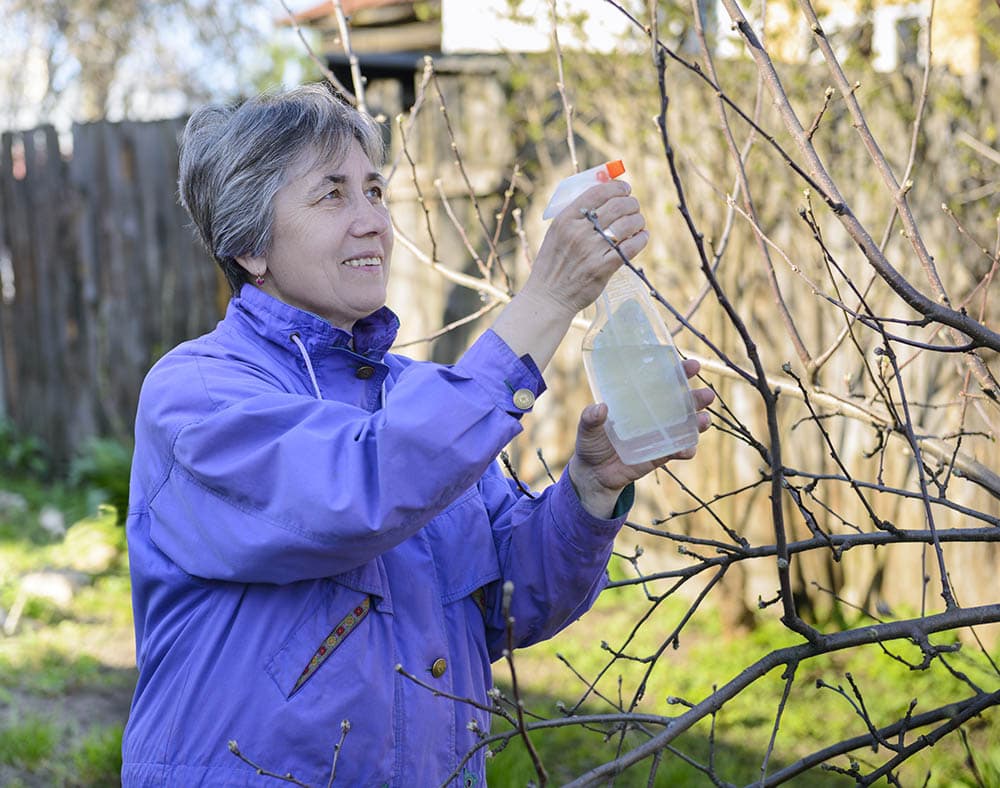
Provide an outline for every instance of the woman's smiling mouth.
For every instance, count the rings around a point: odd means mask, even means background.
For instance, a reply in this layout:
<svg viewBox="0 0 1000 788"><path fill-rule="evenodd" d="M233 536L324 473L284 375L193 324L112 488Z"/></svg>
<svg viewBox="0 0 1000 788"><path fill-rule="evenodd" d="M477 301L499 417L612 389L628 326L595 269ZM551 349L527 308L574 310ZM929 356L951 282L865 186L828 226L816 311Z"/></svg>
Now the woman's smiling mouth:
<svg viewBox="0 0 1000 788"><path fill-rule="evenodd" d="M342 264L351 267L380 267L382 263L382 257L359 257L343 261Z"/></svg>

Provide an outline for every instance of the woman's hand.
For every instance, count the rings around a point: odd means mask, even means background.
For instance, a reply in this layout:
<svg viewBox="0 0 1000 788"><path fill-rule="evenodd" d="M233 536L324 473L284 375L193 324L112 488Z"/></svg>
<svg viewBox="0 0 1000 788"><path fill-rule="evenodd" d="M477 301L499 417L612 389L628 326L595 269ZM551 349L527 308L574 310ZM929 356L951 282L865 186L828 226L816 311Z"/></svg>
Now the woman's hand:
<svg viewBox="0 0 1000 788"><path fill-rule="evenodd" d="M539 369L544 370L577 313L595 301L612 275L623 264L620 255L596 229L588 214L594 215L601 229L616 239L622 254L630 260L641 252L649 238L644 218L627 182L615 180L589 188L554 218L547 232L534 262L530 276L522 289L498 316L492 328L517 355L530 354Z"/></svg>
<svg viewBox="0 0 1000 788"><path fill-rule="evenodd" d="M569 463L570 478L584 508L594 516L605 518L610 515L622 489L630 483L646 475L670 460L694 458L696 449L692 448L676 454L633 465L627 465L620 458L611 443L604 428L604 423L607 417L607 406L603 404L591 404L582 412L578 428L575 452ZM697 410L702 412L715 398L714 392L707 387L691 390ZM686 375L690 379L699 372L700 363L689 358L683 362ZM708 413L698 412L698 432L705 432L710 422Z"/></svg>
<svg viewBox="0 0 1000 788"><path fill-rule="evenodd" d="M553 308L567 310L574 315L595 301L612 275L622 264L620 256L602 235L596 231L589 214L596 216L598 226L617 243L623 255L630 261L646 247L649 237L638 200L631 195L631 186L624 180L615 180L589 188L557 215L547 231L533 265L531 273L522 291L550 302Z"/></svg>

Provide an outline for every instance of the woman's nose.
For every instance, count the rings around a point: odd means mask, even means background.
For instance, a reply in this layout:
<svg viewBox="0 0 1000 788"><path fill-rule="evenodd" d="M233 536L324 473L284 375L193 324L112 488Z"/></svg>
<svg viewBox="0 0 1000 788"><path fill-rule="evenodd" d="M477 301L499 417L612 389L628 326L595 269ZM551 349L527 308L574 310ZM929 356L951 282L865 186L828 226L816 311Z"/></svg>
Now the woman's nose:
<svg viewBox="0 0 1000 788"><path fill-rule="evenodd" d="M387 207L382 203L374 203L366 199L359 202L353 224L353 229L356 235L378 235L386 233L390 226L390 222Z"/></svg>

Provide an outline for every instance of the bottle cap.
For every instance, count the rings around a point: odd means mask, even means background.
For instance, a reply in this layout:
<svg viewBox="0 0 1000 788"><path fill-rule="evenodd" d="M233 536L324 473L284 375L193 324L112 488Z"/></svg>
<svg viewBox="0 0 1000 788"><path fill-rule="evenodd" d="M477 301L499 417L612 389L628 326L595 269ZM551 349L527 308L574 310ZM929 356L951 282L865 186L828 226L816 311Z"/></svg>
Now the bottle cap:
<svg viewBox="0 0 1000 788"><path fill-rule="evenodd" d="M613 161L607 162L606 167L607 172L611 179L616 178L625 172L625 168L622 160L615 160Z"/></svg>

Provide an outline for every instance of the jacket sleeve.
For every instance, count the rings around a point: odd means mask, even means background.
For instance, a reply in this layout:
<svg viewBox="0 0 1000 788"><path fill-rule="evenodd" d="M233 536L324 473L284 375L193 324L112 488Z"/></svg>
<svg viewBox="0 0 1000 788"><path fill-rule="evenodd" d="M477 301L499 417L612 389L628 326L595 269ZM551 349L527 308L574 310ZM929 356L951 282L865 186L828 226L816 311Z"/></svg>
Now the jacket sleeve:
<svg viewBox="0 0 1000 788"><path fill-rule="evenodd" d="M227 358L177 354L167 355L148 376L139 401L136 454L154 544L189 575L210 579L282 583L329 576L355 569L409 537L477 481L499 452L520 430L521 409L513 404L512 393L523 387L538 393L545 387L534 365L517 357L493 332L486 332L454 366L412 364L400 374L380 411L372 413L351 405L284 392L265 374Z"/></svg>
<svg viewBox="0 0 1000 788"><path fill-rule="evenodd" d="M615 538L634 500L634 485L628 485L620 496L611 519L598 519L583 509L566 470L557 482L536 497L529 497L494 467L483 479L480 486L490 514L502 578L487 589L486 610L487 640L491 660L497 660L508 645L503 606L503 585L509 581L513 584L510 613L514 620L512 631L514 648L523 647L549 638L577 619L590 608L607 582L606 570Z"/></svg>

